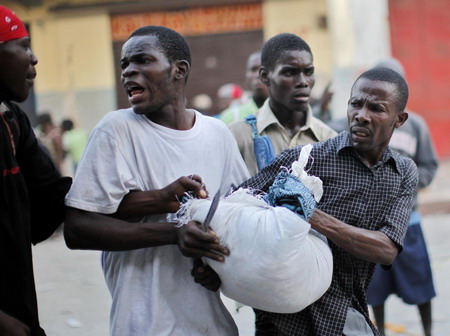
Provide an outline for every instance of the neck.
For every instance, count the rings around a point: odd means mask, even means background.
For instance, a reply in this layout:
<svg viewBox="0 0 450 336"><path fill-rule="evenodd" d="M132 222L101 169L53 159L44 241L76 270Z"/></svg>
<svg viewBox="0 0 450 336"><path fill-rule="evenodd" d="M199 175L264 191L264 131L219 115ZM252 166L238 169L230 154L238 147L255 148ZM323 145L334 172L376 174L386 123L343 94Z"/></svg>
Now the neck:
<svg viewBox="0 0 450 336"><path fill-rule="evenodd" d="M282 125L287 128L292 128L297 127L299 128L305 125L308 108L307 104L305 107L307 107L303 110L292 111L278 104L272 100L270 100L269 103L272 110L274 114Z"/></svg>
<svg viewBox="0 0 450 336"><path fill-rule="evenodd" d="M252 97L254 101L258 108L260 108L264 103L267 98L268 97L264 97L259 95L255 95Z"/></svg>
<svg viewBox="0 0 450 336"><path fill-rule="evenodd" d="M163 108L159 111L152 112L146 116L155 123L165 127L177 130L188 130L192 128L195 122L195 111L185 108L185 103L175 104L168 105Z"/></svg>

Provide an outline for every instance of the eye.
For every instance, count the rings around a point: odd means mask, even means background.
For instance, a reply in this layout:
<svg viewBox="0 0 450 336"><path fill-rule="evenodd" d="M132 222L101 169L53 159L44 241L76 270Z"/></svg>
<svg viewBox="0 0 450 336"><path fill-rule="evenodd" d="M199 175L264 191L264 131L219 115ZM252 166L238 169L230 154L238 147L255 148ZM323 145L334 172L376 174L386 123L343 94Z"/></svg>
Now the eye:
<svg viewBox="0 0 450 336"><path fill-rule="evenodd" d="M285 76L294 76L295 74L296 73L292 70L286 70L284 73Z"/></svg>
<svg viewBox="0 0 450 336"><path fill-rule="evenodd" d="M383 112L384 111L382 107L375 107L374 110L376 112Z"/></svg>
<svg viewBox="0 0 450 336"><path fill-rule="evenodd" d="M23 40L22 41L21 46L28 52L31 47L30 41L26 39L25 39Z"/></svg>
<svg viewBox="0 0 450 336"><path fill-rule="evenodd" d="M130 64L127 62L121 62L120 65L121 69L123 70Z"/></svg>
<svg viewBox="0 0 450 336"><path fill-rule="evenodd" d="M306 69L305 71L305 75L310 76L312 76L314 73L314 68L310 68L312 69Z"/></svg>
<svg viewBox="0 0 450 336"><path fill-rule="evenodd" d="M372 105L371 104L370 109L373 111L379 113L384 111L384 109L382 105L374 105L376 104Z"/></svg>
<svg viewBox="0 0 450 336"><path fill-rule="evenodd" d="M136 62L140 64L144 64L144 65L152 63L154 60L153 58L147 55L138 55L140 56L136 57Z"/></svg>

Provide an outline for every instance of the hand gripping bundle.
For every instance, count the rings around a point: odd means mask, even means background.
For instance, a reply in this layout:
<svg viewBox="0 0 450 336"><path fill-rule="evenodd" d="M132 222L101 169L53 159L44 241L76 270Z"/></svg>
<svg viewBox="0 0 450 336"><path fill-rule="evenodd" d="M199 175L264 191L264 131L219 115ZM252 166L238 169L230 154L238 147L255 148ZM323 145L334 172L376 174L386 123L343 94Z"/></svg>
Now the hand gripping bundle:
<svg viewBox="0 0 450 336"><path fill-rule="evenodd" d="M230 254L222 264L205 258L204 262L211 266L218 274L222 281L221 291L228 297L243 304L265 311L280 313L294 313L300 311L321 297L331 284L333 265L331 251L324 236L311 229L308 220L322 194L322 185L319 178L307 175L304 170L312 147L308 145L302 149L299 159L292 166L291 173L281 171L267 194L263 197L253 196L251 190L239 189L220 201L218 208L210 224L211 228L216 232L222 243L230 249ZM181 222L188 220L203 222L211 204L210 200L191 199L183 207Z"/></svg>

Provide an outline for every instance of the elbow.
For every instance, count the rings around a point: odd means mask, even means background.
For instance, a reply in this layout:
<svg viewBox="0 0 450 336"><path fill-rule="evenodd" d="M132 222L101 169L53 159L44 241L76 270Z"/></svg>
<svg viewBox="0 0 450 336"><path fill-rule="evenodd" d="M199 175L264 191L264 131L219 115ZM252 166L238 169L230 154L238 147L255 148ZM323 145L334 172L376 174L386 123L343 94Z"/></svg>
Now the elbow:
<svg viewBox="0 0 450 336"><path fill-rule="evenodd" d="M383 256L378 263L382 265L387 266L392 265L393 261L394 262L396 255L392 257L391 256L387 257L388 256Z"/></svg>
<svg viewBox="0 0 450 336"><path fill-rule="evenodd" d="M77 210L69 209L67 213L66 218L64 224L64 237L66 245L69 249L83 249L82 239L80 237L80 230L78 227Z"/></svg>
<svg viewBox="0 0 450 336"><path fill-rule="evenodd" d="M64 237L66 245L69 249L78 249L80 248L77 237L76 232L69 223L67 220L64 224Z"/></svg>
<svg viewBox="0 0 450 336"><path fill-rule="evenodd" d="M372 255L376 256L373 261L376 263L387 266L391 265L394 261L401 247L390 238L382 232L374 232L377 236L376 244L377 248L372 252L376 252Z"/></svg>
<svg viewBox="0 0 450 336"><path fill-rule="evenodd" d="M384 252L380 257L380 259L378 262L379 264L387 266L391 265L394 261L398 253L398 249L397 246L391 246L393 247L386 248Z"/></svg>
<svg viewBox="0 0 450 336"><path fill-rule="evenodd" d="M67 223L65 223L64 226L64 239L67 247L72 250L77 249L76 239L74 237L73 232L72 232L68 229L67 228Z"/></svg>

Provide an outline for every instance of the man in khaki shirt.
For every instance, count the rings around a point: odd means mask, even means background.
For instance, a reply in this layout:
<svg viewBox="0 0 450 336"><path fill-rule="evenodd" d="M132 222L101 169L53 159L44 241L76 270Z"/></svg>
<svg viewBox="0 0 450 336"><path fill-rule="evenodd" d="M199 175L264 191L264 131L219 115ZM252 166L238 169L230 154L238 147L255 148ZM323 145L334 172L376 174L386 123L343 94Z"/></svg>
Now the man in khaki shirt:
<svg viewBox="0 0 450 336"><path fill-rule="evenodd" d="M256 113L258 134L263 135L268 135L273 143L274 150L277 155L286 149L300 145L318 142L335 136L336 132L318 119L313 116L309 101L311 91L315 83L313 57L310 47L304 40L293 34L285 33L274 36L265 43L262 52L262 65L259 72L261 80L267 87L269 91L269 98ZM258 171L254 149L251 128L245 121L239 121L230 125L230 129L236 139L241 153L251 175L255 175Z"/></svg>

